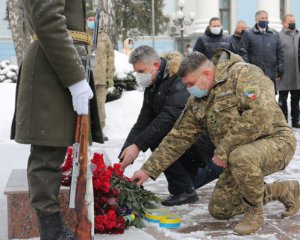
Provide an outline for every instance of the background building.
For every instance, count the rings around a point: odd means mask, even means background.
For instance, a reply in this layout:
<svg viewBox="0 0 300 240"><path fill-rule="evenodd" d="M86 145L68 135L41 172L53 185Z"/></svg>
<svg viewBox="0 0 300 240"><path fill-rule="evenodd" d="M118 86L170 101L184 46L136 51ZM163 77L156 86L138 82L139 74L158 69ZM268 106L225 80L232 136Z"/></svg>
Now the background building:
<svg viewBox="0 0 300 240"><path fill-rule="evenodd" d="M196 17L192 25L184 27L184 46L188 43L194 44L199 36L203 34L210 18L218 16L222 19L224 31L228 34L232 34L234 30L236 21L243 20L251 27L255 24L254 17L255 12L262 9L267 11L269 15L270 26L278 30L281 30L281 17L287 13L291 13L295 15L296 19L296 25L300 28L300 0L208 0L185 0L185 6L183 11L187 17L191 11L195 11ZM6 12L6 0L0 0L0 60L7 59L15 62L15 54L10 32L7 21L4 20ZM180 27L174 25L171 20L168 29L163 35L155 36L154 47L160 53L176 49L180 47ZM179 9L177 5L177 0L165 0L164 14L170 17ZM145 44L152 46L152 36L142 36L144 37L139 37L134 46L135 47ZM118 44L118 48L122 49L124 43L120 42Z"/></svg>
<svg viewBox="0 0 300 240"><path fill-rule="evenodd" d="M0 61L3 60L9 60L13 62L13 63L17 63L16 62L15 52L12 40L10 28L9 30L8 26L8 22L5 20L4 19L6 16L6 1L8 0L0 0Z"/></svg>

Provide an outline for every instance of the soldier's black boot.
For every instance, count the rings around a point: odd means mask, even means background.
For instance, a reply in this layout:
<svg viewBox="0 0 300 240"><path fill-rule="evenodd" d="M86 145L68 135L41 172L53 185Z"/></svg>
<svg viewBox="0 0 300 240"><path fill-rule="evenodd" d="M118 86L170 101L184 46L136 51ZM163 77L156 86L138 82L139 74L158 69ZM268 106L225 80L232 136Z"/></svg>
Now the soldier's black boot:
<svg viewBox="0 0 300 240"><path fill-rule="evenodd" d="M196 191L195 190L191 190L193 191L189 193L184 193L186 192L176 195L171 195L161 202L162 205L167 206L171 206L180 205L184 204L193 203L199 200L199 198Z"/></svg>
<svg viewBox="0 0 300 240"><path fill-rule="evenodd" d="M40 240L75 240L75 236L74 233L69 230L62 222L61 218L60 213L55 213L45 217L39 217L40 231Z"/></svg>

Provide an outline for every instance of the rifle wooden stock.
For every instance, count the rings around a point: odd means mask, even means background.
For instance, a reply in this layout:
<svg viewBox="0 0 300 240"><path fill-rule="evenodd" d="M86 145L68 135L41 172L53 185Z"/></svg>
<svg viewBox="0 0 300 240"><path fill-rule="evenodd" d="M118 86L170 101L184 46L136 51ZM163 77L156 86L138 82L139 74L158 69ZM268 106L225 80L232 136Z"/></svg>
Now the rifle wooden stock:
<svg viewBox="0 0 300 240"><path fill-rule="evenodd" d="M75 208L77 215L77 224L75 232L75 240L91 240L92 238L93 224L90 222L95 220L91 216L89 221L89 219L87 203L86 199L87 181L87 171L88 155L89 133L89 119L88 115L79 115L77 119L76 131L75 138L75 143L78 143L79 155L78 154L79 171L77 179L75 198ZM95 25L93 37L92 54L88 54L87 58L86 73L86 78L89 83L90 78L90 74L93 67L95 57L97 48L97 44L99 24L100 11L97 7L95 17ZM90 215L94 216L93 214ZM91 181L88 182L91 183Z"/></svg>
<svg viewBox="0 0 300 240"><path fill-rule="evenodd" d="M75 142L79 143L79 174L77 180L75 200L75 208L77 215L77 224L75 234L75 240L88 240L92 239L91 230L92 224L88 218L88 211L87 206L85 200L86 191L87 173L88 146L89 142L89 120L88 115L81 115L77 117L76 136Z"/></svg>

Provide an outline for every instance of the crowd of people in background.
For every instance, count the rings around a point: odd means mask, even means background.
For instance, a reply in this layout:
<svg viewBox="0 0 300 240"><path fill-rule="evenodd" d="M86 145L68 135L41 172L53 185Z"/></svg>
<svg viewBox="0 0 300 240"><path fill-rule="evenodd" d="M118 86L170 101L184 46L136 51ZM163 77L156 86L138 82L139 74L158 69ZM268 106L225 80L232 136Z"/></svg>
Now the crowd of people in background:
<svg viewBox="0 0 300 240"><path fill-rule="evenodd" d="M265 10L261 10L255 13L255 24L251 29L247 26L246 22L241 20L236 23L236 27L232 36L225 36L223 33L221 18L215 17L211 18L204 34L198 38L193 50L204 54L206 57L211 58L214 51L219 48L224 48L238 54L247 62L258 66L274 83L276 93L280 93L278 103L282 110L287 121L288 121L288 111L287 100L289 92L291 97L291 126L295 128L300 128L299 116L300 84L300 59L299 40L300 34L296 27L295 18L292 14L286 14L282 19L282 30L278 32L269 26L268 14ZM192 45L188 44L189 48Z"/></svg>

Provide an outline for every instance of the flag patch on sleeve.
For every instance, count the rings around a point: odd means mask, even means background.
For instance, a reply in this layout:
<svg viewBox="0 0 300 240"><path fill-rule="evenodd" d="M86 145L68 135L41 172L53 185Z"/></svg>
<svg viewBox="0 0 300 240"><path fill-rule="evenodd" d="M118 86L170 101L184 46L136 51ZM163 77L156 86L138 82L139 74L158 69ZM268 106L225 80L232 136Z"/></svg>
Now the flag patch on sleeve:
<svg viewBox="0 0 300 240"><path fill-rule="evenodd" d="M250 89L246 89L244 92L244 96L250 101L254 101L256 97L256 94L254 90Z"/></svg>

